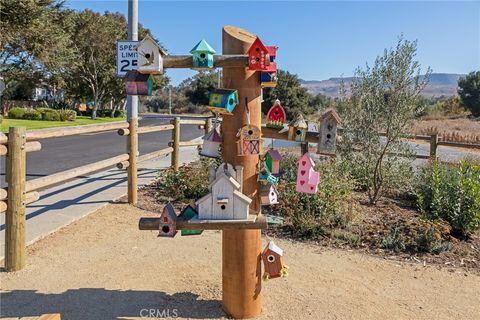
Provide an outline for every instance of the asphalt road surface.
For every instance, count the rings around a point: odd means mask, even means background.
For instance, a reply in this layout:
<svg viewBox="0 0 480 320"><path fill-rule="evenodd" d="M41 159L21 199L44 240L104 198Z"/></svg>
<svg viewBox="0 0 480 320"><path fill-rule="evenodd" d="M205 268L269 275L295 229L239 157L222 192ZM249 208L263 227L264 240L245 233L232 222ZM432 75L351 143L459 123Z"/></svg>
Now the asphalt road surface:
<svg viewBox="0 0 480 320"><path fill-rule="evenodd" d="M126 137L119 136L115 131L86 134L41 140L42 150L35 152L27 153L27 180L47 175L85 165L116 156L126 152ZM171 131L158 132L148 133L139 135L139 147L140 155L159 150L166 147L171 138ZM181 125L181 141L187 141L198 137L203 134L203 130L199 130L197 125ZM167 116L144 116L139 121L139 126L153 126L168 123L171 118ZM0 186L5 188L5 157L2 156L0 160Z"/></svg>

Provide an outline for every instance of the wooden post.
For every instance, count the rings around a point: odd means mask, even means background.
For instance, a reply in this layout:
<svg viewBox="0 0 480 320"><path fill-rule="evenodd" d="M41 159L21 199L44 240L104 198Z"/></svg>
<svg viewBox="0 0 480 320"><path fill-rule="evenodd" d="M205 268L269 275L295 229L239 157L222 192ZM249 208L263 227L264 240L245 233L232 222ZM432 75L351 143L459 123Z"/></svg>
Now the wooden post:
<svg viewBox="0 0 480 320"><path fill-rule="evenodd" d="M174 171L178 171L179 167L180 160L179 158L180 136L180 126L181 126L179 117L175 117L171 122L174 126L174 127L172 131L173 152L171 156L171 165L174 170Z"/></svg>
<svg viewBox="0 0 480 320"><path fill-rule="evenodd" d="M205 121L205 125L204 129L205 131L205 135L209 133L212 129L212 118L207 118Z"/></svg>
<svg viewBox="0 0 480 320"><path fill-rule="evenodd" d="M223 230L222 235L222 273L223 309L229 315L235 318L249 318L261 314L261 230ZM250 114L250 124L261 127L261 86L258 72L249 71L244 67L231 67L223 69L223 86L229 88L238 90L238 104L231 115L224 116L222 125L223 147L223 159L234 166L243 165L243 193L252 199L250 210L260 213L260 200L258 196L257 165L259 161L259 156L238 156L236 143L238 130L247 123L247 114L245 110L245 101L247 97ZM223 54L245 54L257 36L237 27L226 26L223 30Z"/></svg>
<svg viewBox="0 0 480 320"><path fill-rule="evenodd" d="M138 185L137 176L137 169L138 147L138 136L137 132L138 126L138 118L131 118L129 121L129 134L127 138L128 144L127 142L129 158L128 175L128 202L133 205L137 204L138 199L137 190Z"/></svg>
<svg viewBox="0 0 480 320"><path fill-rule="evenodd" d="M6 271L17 271L23 269L25 265L25 250L26 246L25 237L25 226L26 222L25 213L25 198L26 194L25 190L26 178L26 127L12 127L9 129L8 142L8 149L7 168L6 175L8 186L6 219L5 220L5 267Z"/></svg>
<svg viewBox="0 0 480 320"><path fill-rule="evenodd" d="M430 147L430 158L433 160L437 160L437 151L438 143L439 139L437 134L433 134L432 136L431 134Z"/></svg>
<svg viewBox="0 0 480 320"><path fill-rule="evenodd" d="M302 155L303 155L308 152L308 144L309 146L308 142L302 142L300 146L300 150Z"/></svg>

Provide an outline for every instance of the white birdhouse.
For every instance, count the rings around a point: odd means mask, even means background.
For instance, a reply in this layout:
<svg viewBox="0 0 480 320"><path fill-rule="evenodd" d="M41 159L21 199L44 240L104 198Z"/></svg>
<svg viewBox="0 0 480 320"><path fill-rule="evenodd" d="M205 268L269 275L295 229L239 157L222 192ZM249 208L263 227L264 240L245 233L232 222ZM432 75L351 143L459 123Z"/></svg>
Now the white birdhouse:
<svg viewBox="0 0 480 320"><path fill-rule="evenodd" d="M203 142L202 149L200 153L200 155L213 158L217 158L219 155L219 147L222 141L217 129L215 128L212 130L203 137Z"/></svg>
<svg viewBox="0 0 480 320"><path fill-rule="evenodd" d="M138 61L138 71L141 73L154 74L158 74L163 72L163 58L166 54L166 52L148 35L137 45Z"/></svg>

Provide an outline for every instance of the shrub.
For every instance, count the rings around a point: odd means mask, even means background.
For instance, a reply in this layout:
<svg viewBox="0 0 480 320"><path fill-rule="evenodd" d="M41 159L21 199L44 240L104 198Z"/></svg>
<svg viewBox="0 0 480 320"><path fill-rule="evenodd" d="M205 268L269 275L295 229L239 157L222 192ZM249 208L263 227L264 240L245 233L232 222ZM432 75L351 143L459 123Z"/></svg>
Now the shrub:
<svg viewBox="0 0 480 320"><path fill-rule="evenodd" d="M4 116L0 115L0 125L3 121L3 117Z"/></svg>
<svg viewBox="0 0 480 320"><path fill-rule="evenodd" d="M26 120L42 120L42 117L41 113L35 110L25 110L25 111L22 118Z"/></svg>
<svg viewBox="0 0 480 320"><path fill-rule="evenodd" d="M42 120L49 121L60 121L60 117L57 110L49 108L38 108L37 111L41 113Z"/></svg>
<svg viewBox="0 0 480 320"><path fill-rule="evenodd" d="M13 119L23 119L23 116L26 110L24 108L18 107L12 107L14 108L10 108L8 112L8 118Z"/></svg>
<svg viewBox="0 0 480 320"><path fill-rule="evenodd" d="M73 121L76 119L76 115L77 115L75 111L70 109L59 109L58 111L57 109L58 116L59 114L60 121Z"/></svg>
<svg viewBox="0 0 480 320"><path fill-rule="evenodd" d="M123 110L115 110L114 115L115 118L124 118L126 115L125 111Z"/></svg>
<svg viewBox="0 0 480 320"><path fill-rule="evenodd" d="M353 188L354 184L348 175L344 174L338 163L334 162L317 165L317 169L320 173L321 177L317 193L312 195L302 193L298 193L295 189L296 183L296 173L298 156L291 154L286 154L282 159L281 163L283 174L277 187L279 194L279 204L264 209L268 213L273 213L281 215L287 218L291 230L294 235L302 237L315 238L329 233L331 229L338 228L342 228L348 225L352 218L352 206L349 202L349 198Z"/></svg>
<svg viewBox="0 0 480 320"><path fill-rule="evenodd" d="M449 223L454 232L464 236L468 236L480 229L480 166L468 161L462 161L457 165L434 163L423 170L420 175L417 190L417 200L421 211L425 218L432 220L441 218Z"/></svg>

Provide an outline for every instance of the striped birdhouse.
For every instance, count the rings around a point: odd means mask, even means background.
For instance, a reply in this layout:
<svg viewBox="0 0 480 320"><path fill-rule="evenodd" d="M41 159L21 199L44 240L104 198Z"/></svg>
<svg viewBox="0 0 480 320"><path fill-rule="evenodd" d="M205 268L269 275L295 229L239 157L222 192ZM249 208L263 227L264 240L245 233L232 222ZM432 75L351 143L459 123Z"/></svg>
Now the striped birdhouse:
<svg viewBox="0 0 480 320"><path fill-rule="evenodd" d="M127 95L136 95L149 96L152 94L153 82L153 77L149 74L142 74L135 70L128 70L125 78L126 84L125 82L125 87Z"/></svg>
<svg viewBox="0 0 480 320"><path fill-rule="evenodd" d="M262 150L262 146L261 129L253 125L244 125L239 131L237 135L238 139L237 143L237 147L238 155L242 156L255 155L261 154Z"/></svg>

